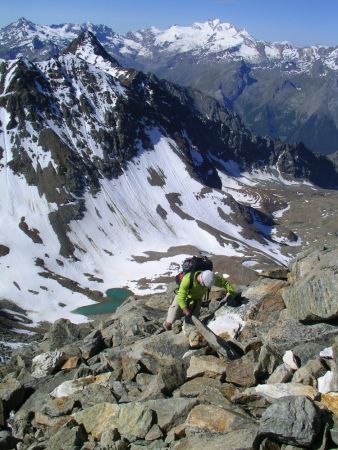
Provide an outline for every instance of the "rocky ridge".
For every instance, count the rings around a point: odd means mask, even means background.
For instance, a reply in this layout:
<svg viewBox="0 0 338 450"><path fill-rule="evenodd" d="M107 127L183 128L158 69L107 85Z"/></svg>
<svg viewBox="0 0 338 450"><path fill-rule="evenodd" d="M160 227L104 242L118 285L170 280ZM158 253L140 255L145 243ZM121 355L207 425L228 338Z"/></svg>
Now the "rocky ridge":
<svg viewBox="0 0 338 450"><path fill-rule="evenodd" d="M338 146L336 91L337 47L318 45L301 48L287 42L267 42L254 38L245 30L240 30L230 23L223 23L218 19L186 26L173 26L165 30L160 30L154 27L121 35L103 25L84 24L38 25L22 18L0 30L0 58L9 59L24 57L34 61L41 61L56 56L76 37L84 31L91 31L102 43L108 52L124 66L151 72L178 84L195 88L217 99L219 103L239 113L243 121L254 133L282 139L292 143L303 142L311 150L326 154L336 151Z"/></svg>
<svg viewBox="0 0 338 450"><path fill-rule="evenodd" d="M272 268L261 274L258 280L243 289L241 298L230 298L221 290L212 288L210 301L202 307L201 321L218 335L216 346L201 341L199 349L191 350L180 321L176 322L173 331L165 332L161 327L172 295L169 285L167 293L144 298L131 297L109 317L98 323L75 325L64 319L56 321L42 340L16 351L8 365L1 366L0 401L0 441L2 449L34 450L73 450L162 449L277 449L335 449L338 443L338 343L336 322L338 317L337 295L331 297L329 318L323 311L323 303L331 292L331 286L337 286L337 266L338 246L333 242L299 255L287 269ZM303 298L303 310L310 310L315 320L299 320L297 297L308 275L312 277L312 287ZM242 351L234 357L226 357L223 350L232 341Z"/></svg>

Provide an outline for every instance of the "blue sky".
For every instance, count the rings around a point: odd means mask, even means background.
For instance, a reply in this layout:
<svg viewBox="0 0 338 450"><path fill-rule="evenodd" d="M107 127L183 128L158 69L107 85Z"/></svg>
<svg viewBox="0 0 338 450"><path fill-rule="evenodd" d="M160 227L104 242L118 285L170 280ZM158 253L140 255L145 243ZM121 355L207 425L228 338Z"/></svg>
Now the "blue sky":
<svg viewBox="0 0 338 450"><path fill-rule="evenodd" d="M338 45L338 0L169 0L165 2L158 0L58 0L54 1L44 0L0 0L0 28L22 17L39 24L51 24L68 22L81 23L89 21L97 24L102 23L109 26L118 32L125 32L155 25L159 28L165 28L173 24L188 25L197 21L201 22L209 19L218 18L226 22L230 22L240 28L245 28L256 38L273 41L287 40L299 46L315 44Z"/></svg>

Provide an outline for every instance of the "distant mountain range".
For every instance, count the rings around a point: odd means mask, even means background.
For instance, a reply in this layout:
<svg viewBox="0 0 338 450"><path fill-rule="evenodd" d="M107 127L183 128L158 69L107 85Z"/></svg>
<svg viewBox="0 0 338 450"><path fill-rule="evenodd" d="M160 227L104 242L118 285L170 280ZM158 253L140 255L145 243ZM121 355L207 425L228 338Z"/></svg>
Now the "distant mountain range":
<svg viewBox="0 0 338 450"><path fill-rule="evenodd" d="M184 86L193 87L214 98L222 105L238 113L244 122L254 133L284 140L293 143L302 141L311 150L327 154L338 150L338 98L337 93L338 47L315 46L299 48L287 42L272 43L254 39L247 31L236 29L233 25L215 20L202 23L196 23L189 27L173 26L166 30L151 28L121 35L104 25L83 24L79 25L67 24L47 26L36 25L23 18L0 30L0 58L11 59L22 56L34 61L42 61L59 54L66 45L83 31L89 30L98 38L108 52L124 66L150 72Z"/></svg>
<svg viewBox="0 0 338 450"><path fill-rule="evenodd" d="M251 265L262 259L284 262L288 260L280 248L300 244L293 231L279 225L273 214L288 207L278 193L281 186L311 182L323 187L338 187L338 175L332 163L324 156L316 156L302 145L291 145L251 135L236 114L224 108L212 98L135 70L123 68L102 46L94 35L88 31L79 35L58 56L39 62L18 59L3 62L0 67L0 218L1 236L0 240L1 298L16 302L27 311L31 320L53 320L62 316L76 317L70 311L86 302L102 299L104 290L116 286L127 286L137 293L163 288L163 281L171 279L179 266L174 262L199 249L218 255L226 255L239 259L249 257ZM257 183L268 186L266 196L252 192Z"/></svg>

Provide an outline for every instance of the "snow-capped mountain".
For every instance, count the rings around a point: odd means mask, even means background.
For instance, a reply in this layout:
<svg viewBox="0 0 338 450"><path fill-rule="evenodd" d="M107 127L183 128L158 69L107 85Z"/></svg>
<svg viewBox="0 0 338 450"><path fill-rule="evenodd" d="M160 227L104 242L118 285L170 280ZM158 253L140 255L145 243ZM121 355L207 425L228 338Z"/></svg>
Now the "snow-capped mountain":
<svg viewBox="0 0 338 450"><path fill-rule="evenodd" d="M91 32L84 32L58 56L46 61L33 63L25 59L8 60L1 65L0 93L0 184L2 193L0 205L0 237L1 298L13 301L23 307L34 322L68 316L77 321L84 318L70 314L74 308L95 300L102 300L107 288L127 286L136 294L165 288L162 280L170 279L185 256L197 250L239 259L249 257L251 265L263 258L285 262L288 256L280 250L282 246L298 244L296 236L277 224L272 214L288 206L268 188L265 198L254 193L255 178L262 177L267 186L273 181L282 184L310 181L326 187L338 185L338 177L332 164L325 158L315 156L302 145L293 146L252 136L235 114L222 108L216 101L201 94L123 67L105 51Z"/></svg>
<svg viewBox="0 0 338 450"><path fill-rule="evenodd" d="M14 59L18 57L25 57L33 61L44 60L57 55L72 41L84 31L88 30L92 32L103 42L110 40L116 35L110 28L103 25L94 25L90 23L80 25L74 24L69 24L53 25L49 26L36 24L21 17L15 22L5 27L0 30L0 58L7 59Z"/></svg>
<svg viewBox="0 0 338 450"><path fill-rule="evenodd" d="M194 62L212 61L217 63L241 60L255 64L261 64L274 66L278 65L283 66L291 71L296 70L310 71L312 65L320 59L329 69L338 70L337 54L338 50L320 45L303 48L297 47L288 42L268 42L255 39L245 30L241 30L229 23L223 23L218 19L201 23L195 23L191 26L172 26L165 30L160 30L154 27L126 34L123 44L119 49L121 54L155 59L155 64L158 56L171 58L175 56L189 53L194 58ZM297 68L292 64L297 61Z"/></svg>
<svg viewBox="0 0 338 450"><path fill-rule="evenodd" d="M299 71L310 71L318 61L326 68L332 70L338 70L338 47L333 48L321 45L301 48L293 45L288 42L268 42L255 39L245 30L241 30L229 23L224 23L217 19L201 23L195 23L191 26L179 26L175 25L165 30L161 30L154 27L121 35L104 25L95 25L91 23L80 24L38 25L22 18L0 30L0 40L1 56L5 59L22 56L35 60L41 60L49 56L55 56L72 40L84 31L90 31L96 36L109 52L133 65L135 57L140 65L145 60L145 69L149 64L150 59L155 66L162 60L188 54L197 62L215 62L244 61L256 64L269 65L273 67L277 65L290 72Z"/></svg>
<svg viewBox="0 0 338 450"><path fill-rule="evenodd" d="M125 40L114 38L114 46L106 47L123 64L145 71L151 71L161 78L165 78L181 85L195 88L217 99L220 104L237 112L249 128L256 134L279 138L291 143L304 142L306 146L314 151L326 154L338 149L338 102L336 94L336 82L338 66L338 47L330 47L319 45L301 48L286 42L277 43L261 41L254 38L246 31L236 29L233 25L215 20L204 23L196 23L189 27L173 26L166 30L150 29L127 34Z"/></svg>
<svg viewBox="0 0 338 450"><path fill-rule="evenodd" d="M327 154L338 149L338 111L336 91L336 75L338 67L338 48L319 45L301 48L286 42L267 42L254 38L245 30L238 29L233 25L216 19L190 26L173 26L165 30L154 28L130 32L125 35L117 34L107 26L88 23L80 25L68 24L45 26L36 25L22 18L0 30L0 58L11 59L22 56L35 61L41 61L57 55L67 44L84 30L93 32L109 53L124 66L151 73L187 87L192 87L214 97L220 104L237 112L247 126L256 134L278 138L291 143L304 142L307 147L314 151Z"/></svg>

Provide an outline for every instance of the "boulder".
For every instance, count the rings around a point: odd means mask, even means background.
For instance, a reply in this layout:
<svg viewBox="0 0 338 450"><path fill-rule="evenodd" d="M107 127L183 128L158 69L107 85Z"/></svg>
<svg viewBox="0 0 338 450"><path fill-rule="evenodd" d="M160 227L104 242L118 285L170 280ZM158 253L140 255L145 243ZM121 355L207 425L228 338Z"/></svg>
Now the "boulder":
<svg viewBox="0 0 338 450"><path fill-rule="evenodd" d="M186 420L188 414L191 410L197 403L197 400L193 399L179 398L169 398L167 399L163 399L151 400L144 403L144 405L155 412L157 417L157 424L164 432L168 432L172 428L182 423Z"/></svg>
<svg viewBox="0 0 338 450"><path fill-rule="evenodd" d="M267 345L276 352L282 355L290 349L300 360L302 366L310 359L315 359L323 348L333 344L337 332L337 328L334 324L326 323L302 323L293 317L286 308L279 315L278 319L262 338L265 345Z"/></svg>
<svg viewBox="0 0 338 450"><path fill-rule="evenodd" d="M205 390L209 388L214 388L221 392L226 398L230 398L233 394L233 386L227 383L223 383L219 380L206 377L197 377L185 383L175 390L173 395L176 397L196 397L202 393Z"/></svg>
<svg viewBox="0 0 338 450"><path fill-rule="evenodd" d="M215 334L212 330L207 327L196 317L192 314L192 321L196 329L195 333L203 338L213 350L223 357L227 359L234 359L239 357L243 355L243 350L239 344L232 340L225 340Z"/></svg>
<svg viewBox="0 0 338 450"><path fill-rule="evenodd" d="M325 393L321 395L321 398L320 403L322 404L334 414L337 418L338 420L338 393L336 392L328 392L330 393Z"/></svg>
<svg viewBox="0 0 338 450"><path fill-rule="evenodd" d="M83 338L91 331L92 327L89 323L76 325L69 320L63 318L54 322L45 336L44 341L42 344L46 349L46 351L53 351L59 349L68 344L71 344Z"/></svg>
<svg viewBox="0 0 338 450"><path fill-rule="evenodd" d="M156 377L156 382L161 388L161 392L162 392L168 395L172 393L172 391L178 387L183 384L186 379L186 371L184 363L179 360L171 364L160 368L158 373Z"/></svg>
<svg viewBox="0 0 338 450"><path fill-rule="evenodd" d="M287 366L283 363L277 367L267 380L267 384L284 383L285 383L291 380L293 373L293 371Z"/></svg>
<svg viewBox="0 0 338 450"><path fill-rule="evenodd" d="M197 405L190 412L186 421L186 425L196 428L202 429L206 429L212 432L222 433L226 433L238 428L244 428L244 425L251 421L245 415L241 415L236 412L231 411L215 405Z"/></svg>
<svg viewBox="0 0 338 450"><path fill-rule="evenodd" d="M281 294L282 288L286 286L286 281L261 278L247 288L247 290L242 293L246 298L250 299L248 306L243 318L248 322L243 329L244 335L248 326L253 321L258 324L255 328L259 337L266 332L276 319L281 311L285 308L285 305Z"/></svg>
<svg viewBox="0 0 338 450"><path fill-rule="evenodd" d="M100 350L104 348L104 344L101 332L98 330L93 330L90 334L85 337L83 341L80 345L79 348L81 352L82 357L87 360L97 354Z"/></svg>
<svg viewBox="0 0 338 450"><path fill-rule="evenodd" d="M66 355L62 352L58 351L54 351L52 352L47 352L40 354L33 358L32 363L32 377L37 378L42 378L55 372L60 369L63 364L67 359Z"/></svg>
<svg viewBox="0 0 338 450"><path fill-rule="evenodd" d="M187 371L187 378L193 378L197 376L201 376L204 375L212 378L221 377L226 374L226 365L221 359L211 355L206 355L202 356L191 356L189 367Z"/></svg>
<svg viewBox="0 0 338 450"><path fill-rule="evenodd" d="M227 409L231 408L232 410L236 410L244 413L242 409L235 405L222 394L218 389L211 387L206 387L197 397L199 403L205 404L209 404L221 407ZM232 397L235 393L235 387L232 393Z"/></svg>
<svg viewBox="0 0 338 450"><path fill-rule="evenodd" d="M293 374L292 381L296 383L301 383L317 387L317 378L324 375L326 371L326 369L323 364L321 359L317 358L313 359L307 361L305 365L301 367Z"/></svg>
<svg viewBox="0 0 338 450"><path fill-rule="evenodd" d="M112 388L104 383L105 384L92 383L86 387L82 390L73 394L69 398L75 401L77 405L81 405L82 408L87 408L92 406L98 403L117 403L116 397L112 391Z"/></svg>
<svg viewBox="0 0 338 450"><path fill-rule="evenodd" d="M71 415L67 415L56 417L51 417L47 415L40 412L36 411L34 417L32 421L32 424L34 428L39 428L51 430L52 428L53 432L55 432L61 429L65 424L69 423L72 419Z"/></svg>
<svg viewBox="0 0 338 450"><path fill-rule="evenodd" d="M273 348L266 344L260 348L260 351L257 364L256 364L254 372L257 380L264 380L270 376L274 371L282 362L282 358L279 352L278 352Z"/></svg>
<svg viewBox="0 0 338 450"><path fill-rule="evenodd" d="M69 370L77 368L80 363L80 358L75 356L67 359L66 362L62 365L61 370Z"/></svg>
<svg viewBox="0 0 338 450"><path fill-rule="evenodd" d="M120 435L117 429L115 428L113 428L103 432L100 439L100 443L101 447L108 448L108 449L116 442L120 440Z"/></svg>
<svg viewBox="0 0 338 450"><path fill-rule="evenodd" d="M51 391L50 394L51 396L56 398L65 397L69 396L77 392L84 390L88 385L93 384L107 384L111 374L109 371L108 373L95 376L89 376L72 380L68 380L64 382Z"/></svg>
<svg viewBox="0 0 338 450"><path fill-rule="evenodd" d="M162 316L164 314L153 308L140 303L135 299L129 299L126 303L126 300L116 311L112 316L110 323L102 329L102 336L107 346L113 345L111 346L129 345L145 337L152 335L157 330L156 323Z"/></svg>
<svg viewBox="0 0 338 450"><path fill-rule="evenodd" d="M320 412L313 401L304 396L298 396L294 397L281 399L277 402L273 403L263 414L260 423L260 425L254 445L253 449L259 449L259 443L266 437L269 437L278 442L288 444L309 448L313 448L313 444L318 435L321 431L321 417Z"/></svg>
<svg viewBox="0 0 338 450"><path fill-rule="evenodd" d="M289 286L282 290L283 299L292 316L299 320L309 320L332 319L338 316L338 244L328 246L318 247L312 251L299 254L291 266L291 272L288 277Z"/></svg>
<svg viewBox="0 0 338 450"><path fill-rule="evenodd" d="M147 441L152 441L160 439L163 437L163 434L160 428L157 424L154 424L148 432L144 439Z"/></svg>
<svg viewBox="0 0 338 450"><path fill-rule="evenodd" d="M286 284L283 280L264 278L259 278L258 280L250 284L248 288L242 292L242 296L250 300L251 304L244 317L244 320L251 319L256 316L252 316L257 310L256 305L266 298L278 293L283 286L284 288Z"/></svg>
<svg viewBox="0 0 338 450"><path fill-rule="evenodd" d="M68 397L60 397L62 398L49 399L41 409L41 413L53 417L57 417L65 415L70 415L75 405L75 399Z"/></svg>
<svg viewBox="0 0 338 450"><path fill-rule="evenodd" d="M123 353L139 361L152 373L157 373L159 366L167 366L180 360L190 347L187 339L183 333L175 334L171 331L139 340L136 342L126 351Z"/></svg>
<svg viewBox="0 0 338 450"><path fill-rule="evenodd" d="M318 391L311 386L307 386L302 384L296 383L278 383L274 384L268 384L258 385L254 387L248 388L244 391L235 395L232 400L237 403L245 403L247 399L249 400L253 397L263 397L272 402L277 399L280 399L284 397L303 396L308 396L310 399L315 400L320 397Z"/></svg>
<svg viewBox="0 0 338 450"><path fill-rule="evenodd" d="M226 363L226 381L229 383L233 383L236 385L246 387L253 386L256 384L255 371L257 363L256 355L254 351L250 351L239 359L234 360Z"/></svg>
<svg viewBox="0 0 338 450"><path fill-rule="evenodd" d="M74 414L74 418L77 423L83 425L87 433L92 435L95 439L99 439L104 431L116 428L122 436L126 437L129 441L134 441L138 438L144 439L153 424L153 412L145 405L138 402L119 405L107 403L98 404Z"/></svg>
<svg viewBox="0 0 338 450"><path fill-rule="evenodd" d="M53 435L48 441L47 446L48 450L72 449L81 448L83 444L87 439L87 434L83 426L78 426L74 423L70 422Z"/></svg>
<svg viewBox="0 0 338 450"><path fill-rule="evenodd" d="M131 381L135 379L137 375L141 370L141 366L138 360L131 357L127 355L123 355L121 360L122 364L122 379L126 381Z"/></svg>

